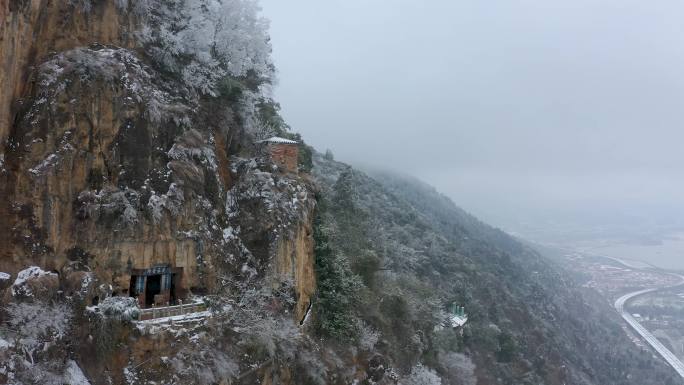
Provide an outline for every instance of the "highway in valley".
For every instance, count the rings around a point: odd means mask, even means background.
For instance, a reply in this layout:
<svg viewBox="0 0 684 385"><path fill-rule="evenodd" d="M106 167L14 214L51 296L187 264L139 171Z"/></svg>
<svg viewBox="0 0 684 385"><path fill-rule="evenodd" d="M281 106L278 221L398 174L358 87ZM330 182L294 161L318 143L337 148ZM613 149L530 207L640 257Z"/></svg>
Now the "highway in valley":
<svg viewBox="0 0 684 385"><path fill-rule="evenodd" d="M684 363L678 358L668 349L649 331L644 327L624 308L627 301L631 300L642 295L664 289L680 286L684 284L684 277L677 275L683 280L676 285L660 288L645 289L627 294L617 299L615 303L615 308L630 326L650 345L673 367L682 378L684 378Z"/></svg>

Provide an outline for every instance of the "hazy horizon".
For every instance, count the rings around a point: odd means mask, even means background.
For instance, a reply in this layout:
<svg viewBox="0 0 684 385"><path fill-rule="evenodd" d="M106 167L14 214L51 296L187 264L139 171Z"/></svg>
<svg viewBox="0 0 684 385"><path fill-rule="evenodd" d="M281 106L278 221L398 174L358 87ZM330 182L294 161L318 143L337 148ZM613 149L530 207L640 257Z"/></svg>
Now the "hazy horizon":
<svg viewBox="0 0 684 385"><path fill-rule="evenodd" d="M684 95L684 26L681 22L684 4L668 0L657 4L632 1L532 1L483 3L471 1L432 0L421 2L404 0L292 1L263 0L264 15L269 18L279 82L274 91L285 118L307 141L321 151L330 148L340 161L398 170L425 180L453 199L458 205L494 224L514 230L563 223L592 223L603 226L648 226L680 227L684 205L682 172L684 132L680 127Z"/></svg>

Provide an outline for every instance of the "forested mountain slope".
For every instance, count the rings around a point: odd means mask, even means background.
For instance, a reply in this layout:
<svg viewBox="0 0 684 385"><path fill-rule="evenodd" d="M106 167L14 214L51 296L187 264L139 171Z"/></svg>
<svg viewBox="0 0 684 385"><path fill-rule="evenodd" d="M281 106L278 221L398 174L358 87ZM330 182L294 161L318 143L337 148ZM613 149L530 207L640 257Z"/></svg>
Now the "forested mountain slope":
<svg viewBox="0 0 684 385"><path fill-rule="evenodd" d="M669 367L636 349L619 326L619 320L607 303L591 292L579 287L556 265L508 235L481 222L456 206L448 199L420 181L390 173L374 173L372 177L317 154L313 173L323 189L319 225L336 257L349 263L349 274L359 276L364 283L348 312L349 322L359 318L365 326L380 331L380 342L377 348L384 356L405 368L421 363L432 368L449 383L460 384L681 384ZM446 311L453 303L465 305L469 320L462 338L448 329L434 331ZM339 325L319 322L319 327L336 334ZM323 312L324 319L333 317Z"/></svg>

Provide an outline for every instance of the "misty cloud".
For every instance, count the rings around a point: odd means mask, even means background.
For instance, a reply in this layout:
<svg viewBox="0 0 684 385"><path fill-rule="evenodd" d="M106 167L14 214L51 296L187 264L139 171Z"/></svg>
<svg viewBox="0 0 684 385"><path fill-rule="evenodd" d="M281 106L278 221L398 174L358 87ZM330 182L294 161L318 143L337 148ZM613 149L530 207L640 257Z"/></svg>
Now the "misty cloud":
<svg viewBox="0 0 684 385"><path fill-rule="evenodd" d="M684 213L684 162L682 118L684 103L684 5L677 1L646 2L629 0L517 1L388 0L300 1L263 0L264 14L271 19L274 52L281 79L275 92L288 122L318 149L331 148L339 159L353 163L402 170L432 183L465 208L501 224L543 216L564 215L571 211L616 213L639 211L643 217L668 212L674 216Z"/></svg>

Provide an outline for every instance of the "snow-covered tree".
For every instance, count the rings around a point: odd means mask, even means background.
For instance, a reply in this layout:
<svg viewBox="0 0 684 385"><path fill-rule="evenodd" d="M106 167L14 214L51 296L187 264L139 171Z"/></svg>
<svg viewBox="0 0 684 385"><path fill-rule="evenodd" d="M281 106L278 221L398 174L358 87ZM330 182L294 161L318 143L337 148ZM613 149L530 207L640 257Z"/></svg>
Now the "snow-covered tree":
<svg viewBox="0 0 684 385"><path fill-rule="evenodd" d="M272 122L266 121L262 119L256 119L255 128L255 140L259 141L267 139L278 135L279 131L278 127Z"/></svg>
<svg viewBox="0 0 684 385"><path fill-rule="evenodd" d="M441 385L442 383L441 378L437 375L435 371L422 365L423 364L419 364L412 368L411 374L404 379L400 381L400 385Z"/></svg>
<svg viewBox="0 0 684 385"><path fill-rule="evenodd" d="M445 369L453 385L474 385L478 382L475 374L476 365L472 362L471 358L461 353L453 352L447 353L440 353L438 357L440 363Z"/></svg>
<svg viewBox="0 0 684 385"><path fill-rule="evenodd" d="M218 81L228 76L238 78L248 77L257 79L257 83L272 79L274 70L270 59L271 49L267 20L259 15L261 9L256 0L138 0L151 4L145 7L148 23L141 33L142 40L146 43L148 51L157 62L168 70L180 76L185 83L203 94L215 95Z"/></svg>
<svg viewBox="0 0 684 385"><path fill-rule="evenodd" d="M12 303L5 308L9 317L7 323L10 332L10 337L14 337L16 350L24 353L27 360L33 365L36 353L45 352L59 340L66 337L71 320L71 316L68 306L63 304L48 305L42 302L34 303Z"/></svg>

